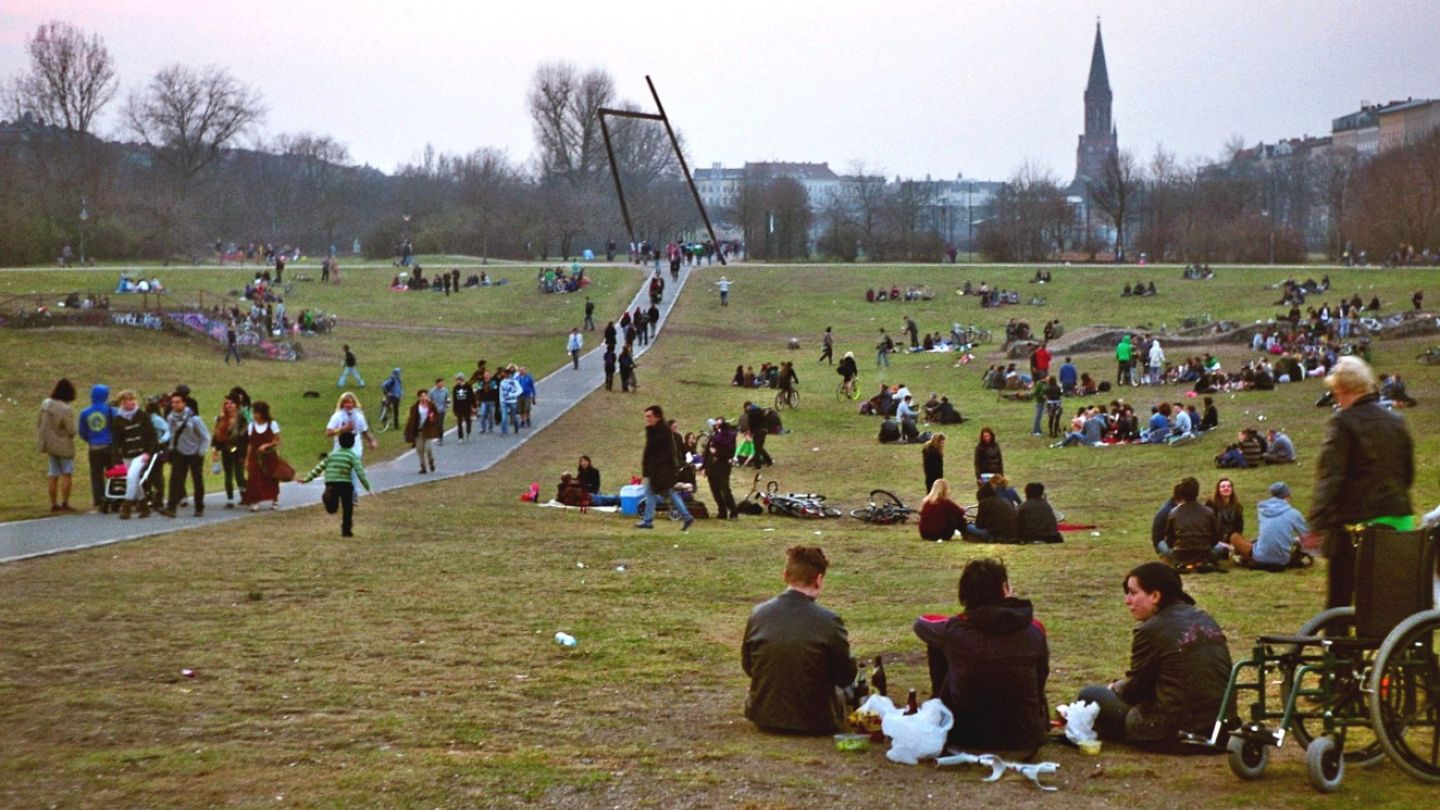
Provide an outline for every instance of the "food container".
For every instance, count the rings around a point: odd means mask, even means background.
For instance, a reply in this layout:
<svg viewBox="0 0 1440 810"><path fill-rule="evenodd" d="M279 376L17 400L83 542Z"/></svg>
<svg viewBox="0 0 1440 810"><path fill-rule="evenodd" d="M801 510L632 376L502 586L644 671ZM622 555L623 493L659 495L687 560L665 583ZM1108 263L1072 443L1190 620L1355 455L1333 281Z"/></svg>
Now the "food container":
<svg viewBox="0 0 1440 810"><path fill-rule="evenodd" d="M837 751L852 753L868 751L871 746L870 734L834 734L834 743Z"/></svg>

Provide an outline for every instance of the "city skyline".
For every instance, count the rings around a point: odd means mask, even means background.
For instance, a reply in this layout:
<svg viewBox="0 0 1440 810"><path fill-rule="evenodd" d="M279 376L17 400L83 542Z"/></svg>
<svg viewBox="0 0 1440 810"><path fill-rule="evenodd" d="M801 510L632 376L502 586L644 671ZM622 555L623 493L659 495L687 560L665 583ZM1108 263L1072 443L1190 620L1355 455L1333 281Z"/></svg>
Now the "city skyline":
<svg viewBox="0 0 1440 810"><path fill-rule="evenodd" d="M1436 2L1215 4L1200 8L1174 3L1099 2L1006 8L921 2L888 16L853 3L776 8L741 2L705 29L639 2L628 17L602 16L579 4L568 18L558 7L485 9L435 2L409 15L379 2L316 2L299 8L265 0L200 11L171 0L12 0L0 9L0 76L8 80L24 66L23 42L46 19L63 19L104 37L115 58L122 91L102 121L104 135L122 136L116 114L124 98L166 63L219 64L263 94L268 111L264 135L313 130L347 143L354 160L388 171L418 155L427 143L450 153L495 146L524 161L534 150L524 97L536 65L554 59L605 68L614 76L619 96L650 106L643 76L651 74L696 166L775 160L826 162L842 173L856 160L894 175L1004 179L1026 160L1048 169L1063 183L1071 176L1097 12L1101 16L1120 146L1145 162L1160 143L1183 159L1214 159L1235 135L1247 143L1329 133L1331 119L1359 109L1361 103L1439 95L1440 58L1418 23L1440 9Z"/></svg>

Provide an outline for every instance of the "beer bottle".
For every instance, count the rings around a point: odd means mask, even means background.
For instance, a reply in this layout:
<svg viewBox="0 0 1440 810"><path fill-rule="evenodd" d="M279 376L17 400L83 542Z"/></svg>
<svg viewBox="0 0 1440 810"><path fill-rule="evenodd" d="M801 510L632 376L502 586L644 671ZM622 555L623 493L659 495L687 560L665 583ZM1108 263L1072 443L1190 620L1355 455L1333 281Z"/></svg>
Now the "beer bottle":
<svg viewBox="0 0 1440 810"><path fill-rule="evenodd" d="M905 715L914 715L918 713L917 690L912 687L908 693Z"/></svg>
<svg viewBox="0 0 1440 810"><path fill-rule="evenodd" d="M883 665L882 657L878 655L875 658L875 663L874 672L871 678L871 684L875 692L881 696L887 696L887 680Z"/></svg>

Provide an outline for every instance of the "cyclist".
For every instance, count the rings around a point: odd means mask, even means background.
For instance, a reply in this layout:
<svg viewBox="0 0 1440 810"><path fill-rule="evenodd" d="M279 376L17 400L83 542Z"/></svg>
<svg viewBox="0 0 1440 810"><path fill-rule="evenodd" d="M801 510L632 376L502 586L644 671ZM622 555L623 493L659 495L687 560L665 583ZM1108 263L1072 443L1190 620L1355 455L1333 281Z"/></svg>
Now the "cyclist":
<svg viewBox="0 0 1440 810"><path fill-rule="evenodd" d="M391 422L391 427L398 429L399 425L398 415L401 398L403 394L403 384L401 378L401 368L395 367L383 383L381 389L384 396L384 406L382 410L382 422L387 420Z"/></svg>
<svg viewBox="0 0 1440 810"><path fill-rule="evenodd" d="M858 376L858 369L853 352L846 352L836 368L837 373L842 376L842 389L846 397L854 398L856 394L856 383Z"/></svg>
<svg viewBox="0 0 1440 810"><path fill-rule="evenodd" d="M798 376L795 371L791 362L787 361L782 363L778 376L778 385L780 393L779 398L785 400L789 400L799 384Z"/></svg>

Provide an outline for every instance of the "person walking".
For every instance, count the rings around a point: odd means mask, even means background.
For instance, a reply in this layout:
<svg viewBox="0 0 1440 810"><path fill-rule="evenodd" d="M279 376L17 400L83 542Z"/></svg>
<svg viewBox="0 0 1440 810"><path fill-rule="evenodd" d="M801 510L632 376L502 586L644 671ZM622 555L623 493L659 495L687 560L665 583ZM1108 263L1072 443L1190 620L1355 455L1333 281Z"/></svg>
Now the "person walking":
<svg viewBox="0 0 1440 810"><path fill-rule="evenodd" d="M730 290L733 282L723 275L715 284L719 291L721 306L728 306Z"/></svg>
<svg viewBox="0 0 1440 810"><path fill-rule="evenodd" d="M739 518L735 500L731 487L732 460L736 450L737 432L723 417L713 420L711 436L707 444L702 469L717 507L717 518L722 520Z"/></svg>
<svg viewBox="0 0 1440 810"><path fill-rule="evenodd" d="M594 319L595 304L588 295L585 300L584 319L584 328L588 331L594 331L596 327Z"/></svg>
<svg viewBox="0 0 1440 810"><path fill-rule="evenodd" d="M572 328L567 343L567 351L571 357L573 370L579 370L579 365L580 353L583 347L583 338L578 328Z"/></svg>
<svg viewBox="0 0 1440 810"><path fill-rule="evenodd" d="M438 410L431 400L427 390L417 391L415 403L411 406L407 420L404 435L406 442L413 445L420 465L419 474L431 473L435 472L434 452L429 442L440 438L440 425Z"/></svg>
<svg viewBox="0 0 1440 810"><path fill-rule="evenodd" d="M490 433L498 422L500 408L499 389L500 381L497 374L493 374L485 370L481 375L477 394L480 406L479 415L479 433Z"/></svg>
<svg viewBox="0 0 1440 810"><path fill-rule="evenodd" d="M456 373L451 393L457 429L457 442L464 443L473 430L473 421L476 402L474 388L467 382L464 373Z"/></svg>
<svg viewBox="0 0 1440 810"><path fill-rule="evenodd" d="M38 450L48 456L48 492L51 512L74 512L69 502L73 486L75 443L77 432L76 418L72 404L77 396L73 383L65 377L56 382L49 397L42 401L37 426Z"/></svg>
<svg viewBox="0 0 1440 810"><path fill-rule="evenodd" d="M96 512L104 514L111 510L105 492L105 471L112 463L113 422L114 410L108 401L110 390L106 384L97 383L92 386L90 393L91 405L81 412L78 427L79 436L88 445L88 466L93 505Z"/></svg>
<svg viewBox="0 0 1440 810"><path fill-rule="evenodd" d="M834 365L833 352L833 345L834 341L833 336L832 327L827 326L822 336L822 353L818 361L821 362L829 361L831 365Z"/></svg>
<svg viewBox="0 0 1440 810"><path fill-rule="evenodd" d="M446 415L449 408L449 389L445 386L443 378L436 378L434 385L429 392L429 399L437 413L437 424L439 435L437 439L437 444L443 447L443 438L446 431L445 424Z"/></svg>
<svg viewBox="0 0 1440 810"><path fill-rule="evenodd" d="M1117 344L1116 353L1117 368L1116 385L1123 385L1130 382L1130 373L1132 358L1132 347L1129 335L1124 335Z"/></svg>
<svg viewBox="0 0 1440 810"><path fill-rule="evenodd" d="M238 349L238 336L235 322L232 320L227 323L226 337L227 345L224 361L228 365L232 356L234 357L237 367L241 362L241 358Z"/></svg>
<svg viewBox="0 0 1440 810"><path fill-rule="evenodd" d="M184 396L177 392L170 397L170 412L166 418L170 429L169 458L171 464L170 495L165 507L159 512L166 517L174 518L183 493L185 478L189 475L193 491L194 516L198 518L204 515L204 460L211 441L211 435L203 420L190 408Z"/></svg>
<svg viewBox="0 0 1440 810"><path fill-rule="evenodd" d="M213 429L211 441L212 453L212 463L219 463L222 467L226 497L225 509L234 509L236 492L240 497L240 503L244 506L246 485L245 468L245 434L248 423L236 398L227 397L222 404Z"/></svg>
<svg viewBox="0 0 1440 810"><path fill-rule="evenodd" d="M502 435L507 435L512 425L518 435L520 425L517 410L522 394L522 388L515 372L510 369L502 369L499 373L500 380L499 385L500 425Z"/></svg>
<svg viewBox="0 0 1440 810"><path fill-rule="evenodd" d="M351 351L350 346L347 344L343 346L344 358L341 372L336 387L343 387L347 379L353 379L361 388L365 387L365 382L358 371L356 355Z"/></svg>
<svg viewBox="0 0 1440 810"><path fill-rule="evenodd" d="M272 510L278 509L278 499L280 492L280 482L275 476L275 469L279 460L278 449L281 443L280 425L272 419L269 403L258 399L251 404L251 422L247 428L248 452L246 463L246 480L245 501L253 512L258 511L261 502L270 501Z"/></svg>
<svg viewBox="0 0 1440 810"><path fill-rule="evenodd" d="M613 391L613 383L616 370L617 360L613 345L606 347L602 360L605 379L604 385L606 391Z"/></svg>
<svg viewBox="0 0 1440 810"><path fill-rule="evenodd" d="M640 529L652 529L657 502L662 497L668 497L674 514L683 521L681 531L688 531L694 520L680 495L674 488L681 462L671 430L666 424L660 405L651 405L644 410L645 428L645 443L642 459L642 471L644 490L644 511L640 522L634 526Z"/></svg>
<svg viewBox="0 0 1440 810"><path fill-rule="evenodd" d="M130 519L133 510L138 510L137 518L149 518L151 506L145 495L141 479L152 458L160 449L155 428L149 417L140 407L136 393L131 390L123 390L117 395L118 407L114 409L112 417L112 429L115 440L115 456L126 469L126 487L124 501L120 508L119 519ZM160 466L156 461L151 476L160 476ZM108 458L104 463L111 463Z"/></svg>
<svg viewBox="0 0 1440 810"><path fill-rule="evenodd" d="M889 367L889 353L894 349L894 344L890 337L886 334L885 330L882 326L880 329L880 338L876 345L877 353L877 367Z"/></svg>
<svg viewBox="0 0 1440 810"><path fill-rule="evenodd" d="M1402 532L1416 529L1409 491L1414 479L1414 444L1402 417L1379 404L1378 386L1372 368L1357 356L1340 357L1325 381L1339 409L1328 421L1316 468L1316 477L1308 523L1311 529L1323 534L1322 552L1328 559L1328 590L1326 608L1351 606L1355 587L1355 547L1347 527L1356 524L1388 526Z"/></svg>
<svg viewBox="0 0 1440 810"><path fill-rule="evenodd" d="M630 346L626 344L617 359L617 366L621 381L622 392L631 392L638 391L638 383L635 373L636 364L632 355Z"/></svg>
<svg viewBox="0 0 1440 810"><path fill-rule="evenodd" d="M518 367L517 380L521 387L521 396L518 402L519 425L527 428L531 426L531 411L533 406L537 401L537 393L536 382L526 367Z"/></svg>
<svg viewBox="0 0 1440 810"><path fill-rule="evenodd" d="M382 384L382 393L386 401L388 413L392 428L399 428L399 423L398 413L403 395L403 383L401 375L401 368L395 367Z"/></svg>

